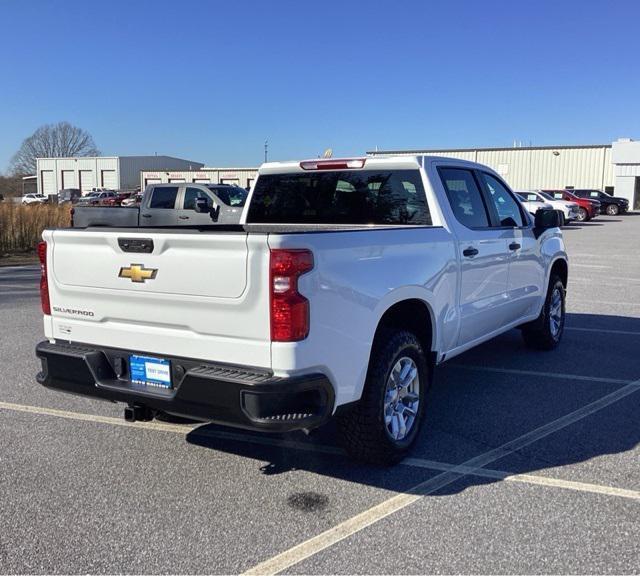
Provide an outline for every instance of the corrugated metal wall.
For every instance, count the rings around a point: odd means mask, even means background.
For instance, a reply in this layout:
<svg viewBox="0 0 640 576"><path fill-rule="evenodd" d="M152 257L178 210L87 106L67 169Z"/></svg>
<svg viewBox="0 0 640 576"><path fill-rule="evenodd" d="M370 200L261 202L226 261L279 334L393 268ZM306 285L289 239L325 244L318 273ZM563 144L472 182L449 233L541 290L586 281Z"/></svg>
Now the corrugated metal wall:
<svg viewBox="0 0 640 576"><path fill-rule="evenodd" d="M119 182L118 157L80 157L78 158L46 158L37 160L38 191L44 193L56 193L64 187L81 187L85 192L93 188L102 186L101 175L104 170L114 175L111 181ZM43 190L43 173L49 171L53 172L52 185L47 186L47 190ZM75 186L70 186L72 172ZM62 178L65 171L66 179Z"/></svg>
<svg viewBox="0 0 640 576"><path fill-rule="evenodd" d="M141 172L140 177L140 185L143 190L147 184L159 182L163 183L182 181L189 183L198 182L203 182L218 183L225 182L238 185L245 188L251 186L257 176L258 168L248 168L205 168L198 170L174 170L168 171L154 170Z"/></svg>
<svg viewBox="0 0 640 576"><path fill-rule="evenodd" d="M142 170L160 170L167 171L172 170L199 169L205 165L201 163L167 156L136 156L134 157L89 157L67 158L45 158L37 160L38 191L45 193L55 193L64 187L80 187L85 194L93 188L106 187L118 189L133 189L140 184L140 175ZM46 190L42 187L45 179L47 183ZM53 173L52 177L49 171Z"/></svg>
<svg viewBox="0 0 640 576"><path fill-rule="evenodd" d="M124 156L120 158L120 188L125 189L132 189L140 185L141 173L144 171L166 171L197 170L203 167L203 163L167 156Z"/></svg>
<svg viewBox="0 0 640 576"><path fill-rule="evenodd" d="M433 150L398 152L403 155L416 155L423 154L458 158L477 162L487 165L503 176L509 185L515 189L552 189L570 186L577 188L592 188L603 189L614 184L614 172L611 160L611 146L603 146L589 147L523 148L450 150ZM392 151L368 153L374 155L396 153Z"/></svg>

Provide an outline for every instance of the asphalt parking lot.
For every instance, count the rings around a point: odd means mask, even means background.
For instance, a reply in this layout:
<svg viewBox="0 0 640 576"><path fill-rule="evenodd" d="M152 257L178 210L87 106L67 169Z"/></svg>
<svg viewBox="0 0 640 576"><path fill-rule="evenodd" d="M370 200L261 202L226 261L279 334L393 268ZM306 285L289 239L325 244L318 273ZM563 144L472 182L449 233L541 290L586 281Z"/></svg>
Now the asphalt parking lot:
<svg viewBox="0 0 640 576"><path fill-rule="evenodd" d="M439 367L429 399L428 419L412 457L390 470L351 463L337 446L331 424L313 435L262 436L212 425L128 424L122 418L122 406L53 393L34 382L39 365L32 351L42 335L36 267L0 268L0 573L8 573L510 573L639 573L640 559L640 213L565 227L570 263L567 328L560 350L548 353L525 350L518 331L512 331Z"/></svg>

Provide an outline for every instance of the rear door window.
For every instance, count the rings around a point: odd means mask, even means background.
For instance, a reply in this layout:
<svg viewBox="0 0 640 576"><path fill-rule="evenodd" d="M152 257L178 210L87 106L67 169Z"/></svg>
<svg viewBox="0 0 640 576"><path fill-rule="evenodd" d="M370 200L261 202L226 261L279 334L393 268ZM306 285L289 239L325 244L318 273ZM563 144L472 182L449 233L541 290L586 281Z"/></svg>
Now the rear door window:
<svg viewBox="0 0 640 576"><path fill-rule="evenodd" d="M481 193L471 170L456 168L440 168L439 172L450 204L456 218L460 223L469 228L478 228L489 227L489 219Z"/></svg>
<svg viewBox="0 0 640 576"><path fill-rule="evenodd" d="M153 190L151 200L149 207L153 209L174 209L179 188L176 186L168 186L166 187L155 187Z"/></svg>
<svg viewBox="0 0 640 576"><path fill-rule="evenodd" d="M346 224L415 225L432 225L420 172L416 170L385 171L381 170L355 170L351 171L325 171L298 173L261 175L256 184L246 221L254 223Z"/></svg>

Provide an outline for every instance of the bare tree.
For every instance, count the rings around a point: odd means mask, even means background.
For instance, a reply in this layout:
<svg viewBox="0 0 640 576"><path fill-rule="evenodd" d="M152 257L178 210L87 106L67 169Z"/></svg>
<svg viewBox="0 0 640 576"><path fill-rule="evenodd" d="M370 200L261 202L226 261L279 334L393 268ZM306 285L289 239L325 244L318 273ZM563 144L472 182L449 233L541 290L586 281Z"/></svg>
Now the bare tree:
<svg viewBox="0 0 640 576"><path fill-rule="evenodd" d="M11 172L15 175L27 175L36 173L36 158L87 156L94 156L99 154L92 137L88 132L67 122L60 122L56 124L48 124L40 127L30 136L23 141L20 148L12 158L10 164Z"/></svg>

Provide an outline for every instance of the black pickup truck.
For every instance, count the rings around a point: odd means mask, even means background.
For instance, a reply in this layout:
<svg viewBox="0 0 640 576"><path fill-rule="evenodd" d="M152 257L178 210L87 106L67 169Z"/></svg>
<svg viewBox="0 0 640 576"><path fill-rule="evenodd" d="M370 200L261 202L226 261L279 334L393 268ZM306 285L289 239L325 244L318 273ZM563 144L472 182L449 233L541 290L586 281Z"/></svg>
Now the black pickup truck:
<svg viewBox="0 0 640 576"><path fill-rule="evenodd" d="M149 227L185 225L209 225L213 222L223 224L235 224L239 222L248 193L245 189L235 186L220 184L173 183L171 184L153 184L146 188L139 206L118 207L100 206L78 206L72 209L72 227L84 228L94 226L125 227Z"/></svg>

